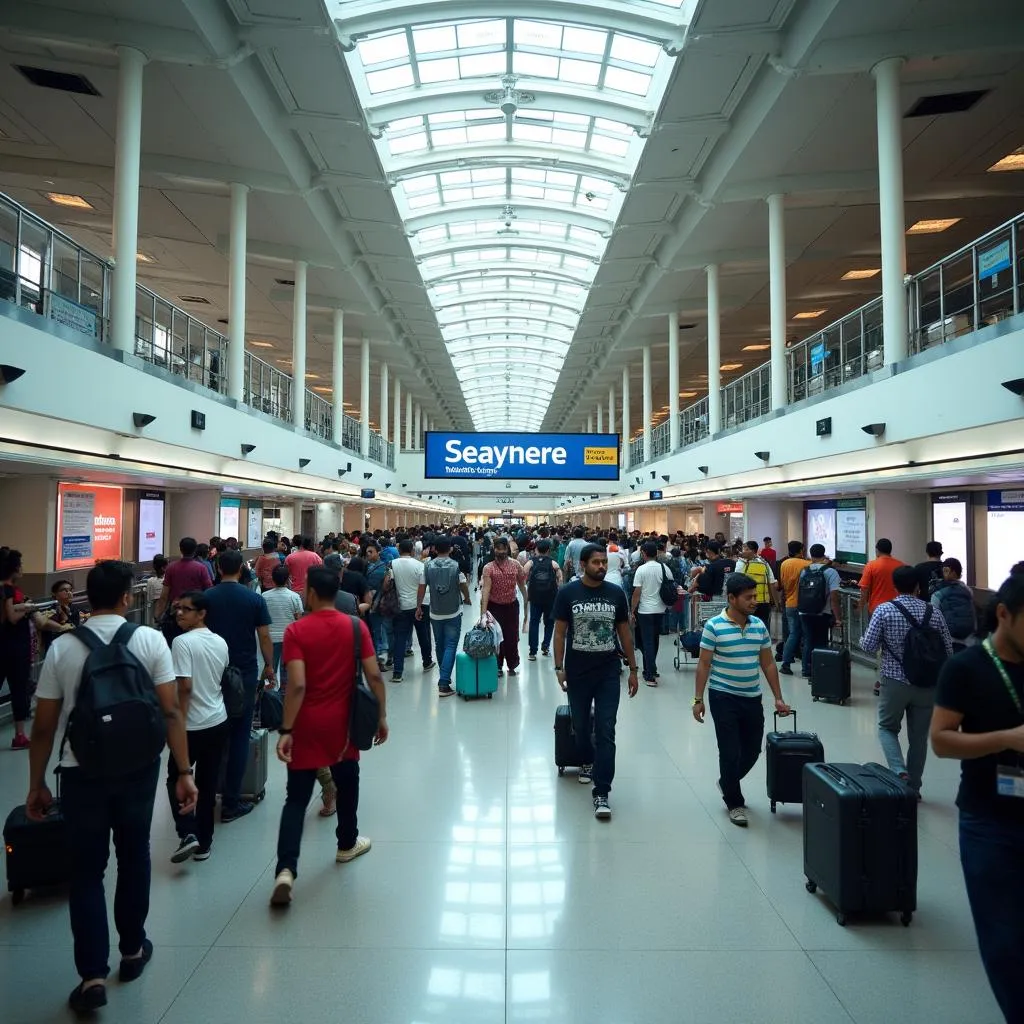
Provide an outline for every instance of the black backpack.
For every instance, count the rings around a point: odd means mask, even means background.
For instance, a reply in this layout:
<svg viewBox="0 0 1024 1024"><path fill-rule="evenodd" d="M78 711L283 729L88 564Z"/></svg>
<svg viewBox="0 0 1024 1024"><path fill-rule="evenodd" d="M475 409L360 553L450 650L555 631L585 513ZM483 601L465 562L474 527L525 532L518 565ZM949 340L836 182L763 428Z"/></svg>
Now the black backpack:
<svg viewBox="0 0 1024 1024"><path fill-rule="evenodd" d="M940 633L930 625L934 608L927 604L922 623L917 622L908 609L895 600L890 602L908 622L909 628L905 641L902 658L890 649L890 653L899 661L907 680L911 685L928 688L935 686L941 669L947 657L944 641Z"/></svg>
<svg viewBox="0 0 1024 1024"><path fill-rule="evenodd" d="M976 632L976 617L973 596L967 586L957 582L940 587L939 609L942 613L952 638L961 641L965 640Z"/></svg>
<svg viewBox="0 0 1024 1024"><path fill-rule="evenodd" d="M468 578L471 573L470 555L467 550L462 544L453 542L451 546L450 557L457 563L460 572Z"/></svg>
<svg viewBox="0 0 1024 1024"><path fill-rule="evenodd" d="M825 611L828 601L828 587L824 569L813 569L809 567L803 569L799 577L798 586L797 609L800 614L821 614Z"/></svg>
<svg viewBox="0 0 1024 1024"><path fill-rule="evenodd" d="M675 579L669 572L664 563L659 563L662 571L662 579L659 589L659 596L661 601L667 606L673 606L676 602L678 598Z"/></svg>
<svg viewBox="0 0 1024 1024"><path fill-rule="evenodd" d="M125 622L107 645L89 628L75 630L73 635L89 648L75 701L61 746L68 741L84 776L96 779L114 779L151 766L160 756L166 741L166 724L151 675L127 645L138 625Z"/></svg>
<svg viewBox="0 0 1024 1024"><path fill-rule="evenodd" d="M533 555L528 584L528 596L530 601L538 603L549 599L557 590L557 583L553 561L550 556L542 555Z"/></svg>

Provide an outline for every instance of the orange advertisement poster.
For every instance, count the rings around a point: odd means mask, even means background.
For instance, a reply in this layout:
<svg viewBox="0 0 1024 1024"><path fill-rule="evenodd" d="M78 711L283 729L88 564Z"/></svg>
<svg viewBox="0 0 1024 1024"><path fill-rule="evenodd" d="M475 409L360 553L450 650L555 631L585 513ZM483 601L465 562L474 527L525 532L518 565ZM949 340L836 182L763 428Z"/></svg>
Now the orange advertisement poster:
<svg viewBox="0 0 1024 1024"><path fill-rule="evenodd" d="M121 487L107 485L58 483L57 531L55 561L55 570L90 567L98 560L122 558L123 491Z"/></svg>

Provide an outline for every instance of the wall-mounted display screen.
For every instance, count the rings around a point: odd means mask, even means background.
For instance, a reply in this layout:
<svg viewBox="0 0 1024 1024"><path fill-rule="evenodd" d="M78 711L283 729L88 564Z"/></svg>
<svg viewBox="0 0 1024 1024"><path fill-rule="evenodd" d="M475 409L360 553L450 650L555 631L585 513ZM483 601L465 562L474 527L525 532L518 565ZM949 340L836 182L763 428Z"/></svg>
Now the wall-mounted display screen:
<svg viewBox="0 0 1024 1024"><path fill-rule="evenodd" d="M838 561L856 564L866 564L868 548L866 498L851 498L836 500L836 533L835 542L836 550L835 557Z"/></svg>
<svg viewBox="0 0 1024 1024"><path fill-rule="evenodd" d="M509 432L456 433L435 431L426 433L424 474L426 478L451 479L608 480L619 480L619 434L524 434Z"/></svg>
<svg viewBox="0 0 1024 1024"><path fill-rule="evenodd" d="M826 556L833 559L836 555L836 509L833 502L829 507L813 506L806 506L806 536L808 552L813 544L823 544Z"/></svg>
<svg viewBox="0 0 1024 1024"><path fill-rule="evenodd" d="M932 521L931 538L941 543L944 557L956 557L963 566L963 578L965 582L972 577L972 565L970 557L971 546L969 541L970 493L957 493L932 495Z"/></svg>
<svg viewBox="0 0 1024 1024"><path fill-rule="evenodd" d="M220 507L219 526L219 536L224 539L231 537L238 539L239 535L240 511L240 499L222 499Z"/></svg>
<svg viewBox="0 0 1024 1024"><path fill-rule="evenodd" d="M375 499L375 489L371 488L362 488L361 491L361 499Z"/></svg>
<svg viewBox="0 0 1024 1024"><path fill-rule="evenodd" d="M55 570L90 567L98 560L120 559L122 554L123 490L118 486L88 484L58 483L57 532L55 558Z"/></svg>
<svg viewBox="0 0 1024 1024"><path fill-rule="evenodd" d="M164 520L165 498L164 492L158 491L140 491L138 523L138 561L143 562L151 562L155 555L163 553L164 543Z"/></svg>
<svg viewBox="0 0 1024 1024"><path fill-rule="evenodd" d="M263 538L263 507L248 506L246 545L249 548L256 548L261 545Z"/></svg>
<svg viewBox="0 0 1024 1024"><path fill-rule="evenodd" d="M999 491L989 491L987 519L988 576L987 583L989 589L997 590L1008 576L1011 566L1020 560L1020 539L1024 531L1024 489Z"/></svg>

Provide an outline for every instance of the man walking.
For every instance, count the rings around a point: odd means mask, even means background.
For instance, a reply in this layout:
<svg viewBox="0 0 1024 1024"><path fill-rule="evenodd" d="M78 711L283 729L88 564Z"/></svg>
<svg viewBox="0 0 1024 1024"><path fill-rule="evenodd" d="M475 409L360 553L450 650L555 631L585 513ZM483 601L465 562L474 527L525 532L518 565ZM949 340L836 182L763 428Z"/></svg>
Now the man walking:
<svg viewBox="0 0 1024 1024"><path fill-rule="evenodd" d="M952 639L941 612L918 597L920 575L916 567L900 566L892 574L897 597L876 609L860 642L861 648L871 654L881 651L881 698L878 708L878 737L889 768L903 778L920 797L936 685L942 662L953 654ZM898 737L905 716L907 720L908 746L906 760Z"/></svg>
<svg viewBox="0 0 1024 1024"><path fill-rule="evenodd" d="M758 545L756 541L750 540L745 543L742 557L735 563L735 571L746 574L757 582L757 603L755 613L771 633L771 613L780 589L771 564L764 556L758 554Z"/></svg>
<svg viewBox="0 0 1024 1024"><path fill-rule="evenodd" d="M539 641L541 653L545 657L549 655L554 626L553 612L556 595L562 580L561 570L550 555L551 543L545 536L537 542L533 555L526 563L527 600L529 615L529 661L536 661ZM540 623L542 619L544 623L543 639L540 638Z"/></svg>
<svg viewBox="0 0 1024 1024"><path fill-rule="evenodd" d="M124 984L140 977L153 954L153 944L146 936L151 877L150 830L160 771L159 749L148 766L109 776L88 774L80 767L73 748L61 742L60 765L62 775L61 808L65 820L71 872L69 906L76 969L82 980L67 1000L72 1011L85 1015L107 1004L105 981L109 973L109 937L104 881L112 833L117 854L116 924L121 955L119 979ZM98 563L88 574L86 588L92 614L81 628L57 639L48 652L37 687L37 703L30 748L30 781L25 810L31 820L42 821L53 800L44 778L58 728L65 736L70 714L76 706L82 674L94 644L124 643L146 677L140 682L152 684L166 725L166 736L176 769L175 794L180 815L193 812L198 795L189 764L185 724L179 707L170 650L159 632L144 626L131 629L125 617L133 598L134 573L131 564L112 560ZM116 764L117 750L105 750L103 760Z"/></svg>
<svg viewBox="0 0 1024 1024"><path fill-rule="evenodd" d="M584 527L578 526L573 529L573 536L566 546L563 569L565 579L570 580L582 574L580 555L583 548L586 544Z"/></svg>
<svg viewBox="0 0 1024 1024"><path fill-rule="evenodd" d="M510 557L509 540L504 537L496 537L493 543L494 560L484 567L480 608L482 615L489 611L494 617L502 631L503 639L498 652L498 676L503 674L503 663L507 663L509 676L515 676L520 662L519 651L519 606L516 590L521 593L525 603L528 599L525 585L526 571L518 561Z"/></svg>
<svg viewBox="0 0 1024 1024"><path fill-rule="evenodd" d="M287 906L291 901L300 852L304 818L320 766L329 765L336 790L338 820L336 863L346 863L369 851L372 840L358 834L359 750L348 741L351 706L360 668L379 704L379 718L375 744L383 744L388 738L385 689L367 627L359 619L338 613L334 604L340 581L333 571L317 567L308 573L306 603L311 613L286 629L284 655L289 677L276 756L288 766L287 792L279 829L276 874L271 900L272 906ZM355 655L358 629L359 663Z"/></svg>
<svg viewBox="0 0 1024 1024"><path fill-rule="evenodd" d="M869 612L873 614L881 604L896 598L897 592L893 583L894 570L905 564L892 557L892 542L886 538L879 538L876 544L876 557L867 563L861 575L859 583L863 602L867 602ZM874 695L880 695L880 676L874 686Z"/></svg>
<svg viewBox="0 0 1024 1024"><path fill-rule="evenodd" d="M813 544L810 549L811 563L800 572L797 585L797 607L800 617L800 626L803 642L802 675L811 679L813 654L815 649L828 647L830 634L833 627L842 625L842 613L840 599L841 580L837 571L827 564L824 544Z"/></svg>
<svg viewBox="0 0 1024 1024"><path fill-rule="evenodd" d="M790 541L788 545L788 557L783 560L779 567L779 577L784 596L784 609L786 632L780 670L781 674L792 675L791 665L796 657L800 654L803 635L798 604L798 589L800 574L812 563L804 557L804 544L799 541Z"/></svg>
<svg viewBox="0 0 1024 1024"><path fill-rule="evenodd" d="M301 537L301 547L294 551L286 557L285 562L290 571L292 588L300 597L304 596L306 589L306 577L309 570L322 565L322 559L316 552L313 537Z"/></svg>
<svg viewBox="0 0 1024 1024"><path fill-rule="evenodd" d="M593 782L592 794L595 817L600 820L611 819L609 796L615 772L615 728L620 695L621 649L629 665L628 692L631 699L638 691L636 660L625 595L620 587L605 582L608 555L599 545L584 546L580 554L581 575L561 588L555 600L554 666L560 687L568 696L581 767L577 779L582 784ZM591 740L591 709L592 705L596 750Z"/></svg>
<svg viewBox="0 0 1024 1024"><path fill-rule="evenodd" d="M726 583L727 607L705 624L701 640L701 652L696 674L693 716L698 723L704 723L705 709L704 695L710 680L709 707L714 722L719 755L719 787L732 824L746 828L748 821L741 783L757 761L763 743L764 717L759 673L763 673L774 696L776 714L788 716L791 709L783 700L769 633L761 619L754 614L757 602L756 580L736 572Z"/></svg>
<svg viewBox="0 0 1024 1024"><path fill-rule="evenodd" d="M451 696L455 692L451 684L462 626L462 606L470 604L468 580L451 554L453 542L446 536L437 536L433 546L435 556L424 565L424 582L418 589L417 617L421 616L425 592L429 587L430 595L430 619L439 665L439 697Z"/></svg>
<svg viewBox="0 0 1024 1024"><path fill-rule="evenodd" d="M174 603L186 592L205 590L213 586L212 574L208 571L206 563L196 559L197 543L194 538L186 537L179 541L180 558L170 563L164 573L161 591L154 608L154 622L162 630L169 645L180 632L173 610Z"/></svg>
<svg viewBox="0 0 1024 1024"><path fill-rule="evenodd" d="M393 669L392 682L401 682L403 678L405 659L411 648L412 636L415 624L415 615L419 602L419 588L424 584L424 567L422 562L414 556L414 544L411 538L405 537L399 542L398 555L390 564L392 583L396 588L399 600L399 610L393 620L393 637L392 658ZM433 664L429 647L424 651L420 637L423 668L428 670Z"/></svg>
<svg viewBox="0 0 1024 1024"><path fill-rule="evenodd" d="M263 596L239 583L243 560L239 550L226 550L219 555L218 562L222 581L207 593L207 627L227 642L230 664L241 671L245 692L245 702L242 715L230 722L227 763L221 807L221 823L228 823L252 811L255 804L241 799L241 787L249 754L251 728L258 687L257 641L264 661L262 677L269 685L275 682L273 643L269 631L271 617Z"/></svg>

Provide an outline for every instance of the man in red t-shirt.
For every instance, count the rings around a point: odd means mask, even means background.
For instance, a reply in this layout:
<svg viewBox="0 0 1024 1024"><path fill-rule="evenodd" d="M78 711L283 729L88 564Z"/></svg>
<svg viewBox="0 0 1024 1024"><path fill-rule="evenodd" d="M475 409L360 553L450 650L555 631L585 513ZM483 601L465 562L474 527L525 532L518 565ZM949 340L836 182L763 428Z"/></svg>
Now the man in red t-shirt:
<svg viewBox="0 0 1024 1024"><path fill-rule="evenodd" d="M288 683L276 756L288 766L287 794L280 822L276 875L271 905L284 906L290 903L300 850L304 818L320 766L329 765L337 793L337 863L346 863L371 849L370 838L358 835L359 750L348 742L351 702L357 675L354 628L359 630L362 671L379 703L380 717L374 742L379 745L387 740L386 695L369 631L363 622L336 611L334 603L341 583L337 574L325 568L313 568L308 571L306 601L310 614L286 627L283 643L283 662L287 665Z"/></svg>
<svg viewBox="0 0 1024 1024"><path fill-rule="evenodd" d="M760 556L772 566L773 571L776 571L776 566L778 555L772 544L772 537L764 537L763 546L759 552Z"/></svg>
<svg viewBox="0 0 1024 1024"><path fill-rule="evenodd" d="M163 576L161 593L156 603L154 613L155 617L154 626L162 630L169 645L182 632L173 613L175 603L183 594L198 591L205 591L213 586L213 581L205 564L196 559L197 541L190 537L183 537L178 544L181 558L169 564Z"/></svg>
<svg viewBox="0 0 1024 1024"><path fill-rule="evenodd" d="M313 539L309 537L302 537L302 548L294 551L286 557L285 562L290 572L292 589L301 596L305 595L307 587L307 574L311 569L321 566L323 562L319 555L315 552Z"/></svg>

